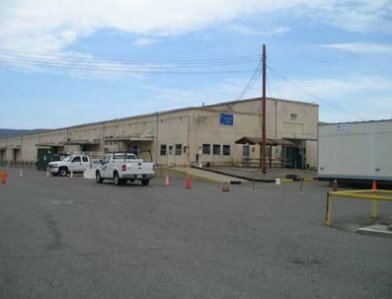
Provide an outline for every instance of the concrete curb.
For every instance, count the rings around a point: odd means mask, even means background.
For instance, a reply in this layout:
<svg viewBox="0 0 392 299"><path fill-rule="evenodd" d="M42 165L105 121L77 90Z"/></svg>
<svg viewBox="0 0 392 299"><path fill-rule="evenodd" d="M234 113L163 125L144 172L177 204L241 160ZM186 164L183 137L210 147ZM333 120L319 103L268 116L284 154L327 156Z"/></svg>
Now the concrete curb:
<svg viewBox="0 0 392 299"><path fill-rule="evenodd" d="M231 176L224 175L212 172L206 171L202 169L194 168L183 168L176 167L172 168L169 168L169 170L178 172L184 174L188 176L194 177L205 180L217 183L228 183L232 182L237 183L242 183L246 182L246 180Z"/></svg>
<svg viewBox="0 0 392 299"><path fill-rule="evenodd" d="M373 224L375 225L364 226L366 227L361 227L357 229L357 233L365 235L370 235L374 236L387 237L392 238L392 230L389 230L387 226L388 225Z"/></svg>

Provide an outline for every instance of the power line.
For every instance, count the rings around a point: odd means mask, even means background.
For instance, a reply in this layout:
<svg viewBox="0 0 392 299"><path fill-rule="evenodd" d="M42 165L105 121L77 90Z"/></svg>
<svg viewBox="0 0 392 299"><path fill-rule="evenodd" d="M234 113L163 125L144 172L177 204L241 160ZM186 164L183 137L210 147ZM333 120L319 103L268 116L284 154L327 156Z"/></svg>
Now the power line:
<svg viewBox="0 0 392 299"><path fill-rule="evenodd" d="M253 64L255 60L252 56L243 56L228 58L222 58L198 60L191 60L183 61L179 64L167 64L167 59L165 64L161 63L164 60L155 60L154 63L150 61L128 62L121 60L113 60L91 59L84 57L79 57L69 56L65 60L63 56L55 55L39 55L33 54L23 55L15 54L5 54L0 51L0 63L10 64L18 66L22 66L34 68L49 68L63 70L88 71L124 73L154 73L177 74L211 74L234 73L248 73L252 71L249 67L251 62Z"/></svg>
<svg viewBox="0 0 392 299"><path fill-rule="evenodd" d="M252 71L251 69L238 69L216 70L192 70L186 71L166 69L165 68L159 69L152 69L144 68L140 67L140 69L119 68L97 67L87 66L89 65L84 66L53 64L46 64L30 62L23 62L21 61L16 64L20 65L32 67L49 68L60 70L81 71L109 72L116 73L131 73L140 74L144 73L157 74L212 74L227 74L244 73L248 73ZM10 61L6 60L0 58L0 62L11 63Z"/></svg>
<svg viewBox="0 0 392 299"><path fill-rule="evenodd" d="M325 100L306 90L290 80L286 77L280 73L271 68L268 64L267 67L267 68L274 73L290 84L298 89L303 92L307 94L320 102L322 102L327 105L339 111L347 114L353 116L362 120L366 120L364 118L356 114L354 114L339 107L335 105L329 103Z"/></svg>
<svg viewBox="0 0 392 299"><path fill-rule="evenodd" d="M86 63L118 64L137 67L144 64L161 66L167 64L172 67L176 66L185 67L196 66L229 65L253 63L259 56L242 56L219 58L188 59L179 59L171 60L167 59L163 60L155 59L143 60L105 59L101 59L80 55L50 54L46 54L26 53L20 52L0 51L0 56L4 58L15 60L41 61L42 62L50 63L54 61L66 63ZM175 65L169 65L171 63L175 63Z"/></svg>
<svg viewBox="0 0 392 299"><path fill-rule="evenodd" d="M99 59L103 61L122 62L133 62L137 61L137 63L144 62L182 62L186 63L191 62L206 62L223 61L242 60L251 59L253 60L259 57L259 55L242 55L244 56L222 57L208 58L204 58L194 59L196 58L188 59L149 59L144 61L131 59ZM0 50L0 53L8 55L31 57L57 58L68 58L72 59L87 58L94 58L89 55L85 55L77 53L73 55L62 53L57 54L39 53L34 53L15 51Z"/></svg>
<svg viewBox="0 0 392 299"><path fill-rule="evenodd" d="M260 57L259 63L253 73L248 82L243 89L239 94L237 97L237 100L241 100L251 88L253 88L254 85L256 81L257 81L261 74L262 61Z"/></svg>

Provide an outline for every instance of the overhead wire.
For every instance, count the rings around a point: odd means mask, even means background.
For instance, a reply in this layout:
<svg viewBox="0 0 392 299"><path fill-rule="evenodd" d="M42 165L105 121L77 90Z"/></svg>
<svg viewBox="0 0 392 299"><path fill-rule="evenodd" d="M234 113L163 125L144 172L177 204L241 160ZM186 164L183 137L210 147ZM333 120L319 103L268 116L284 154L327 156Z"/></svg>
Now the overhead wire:
<svg viewBox="0 0 392 299"><path fill-rule="evenodd" d="M86 55L74 54L76 55L63 54L32 53L13 51L0 50L0 63L33 68L88 72L134 73L135 74L176 74L181 75L204 74L231 74L248 73L252 72L250 79L235 99L240 100L251 90L261 74L262 62L261 56L255 55L228 57L189 59L155 59L144 60L118 59L114 60L110 59L98 59ZM274 69L270 65L266 65L269 70L296 88L307 94L318 101L323 103L339 111L363 120L365 118L345 110L319 97L290 80L285 76ZM256 69L248 69L250 64L254 64L257 57L258 63Z"/></svg>
<svg viewBox="0 0 392 299"><path fill-rule="evenodd" d="M121 66L117 68L113 67L100 67L85 65L79 65L54 64L47 64L38 62L20 61L16 63L24 66L43 68L50 68L62 70L79 71L91 71L102 72L125 73L136 73L141 74L145 73L156 74L208 74L241 73L248 73L252 71L251 69L244 69L210 70L195 69L193 70L175 70L168 68L155 69L147 68L140 67L140 69L133 69L121 67ZM5 60L0 58L0 62L10 63L13 61Z"/></svg>
<svg viewBox="0 0 392 299"><path fill-rule="evenodd" d="M288 79L287 77L280 73L275 70L268 65L267 64L267 68L274 73L290 84L298 89L304 93L307 94L318 101L323 103L339 111L363 120L365 120L362 116L352 113L332 104L309 91L303 88L297 84Z"/></svg>
<svg viewBox="0 0 392 299"><path fill-rule="evenodd" d="M262 66L262 61L261 56L259 62L249 80L245 86L239 94L236 99L239 101L240 100L245 96L250 89L252 89L256 81L257 81L261 74Z"/></svg>
<svg viewBox="0 0 392 299"><path fill-rule="evenodd" d="M106 62L127 63L135 63L139 64L144 62L147 63L161 63L165 62L192 63L208 63L234 61L243 61L249 60L253 61L260 56L257 55L248 55L228 57L203 58L181 59L149 59L145 60L125 59L97 59L89 55L85 55L78 53L73 54L75 55L71 55L68 52L56 54L40 53L31 53L18 51L14 51L0 50L0 55L9 55L25 57L44 58L60 58L74 60L82 58L88 58L92 59Z"/></svg>
<svg viewBox="0 0 392 299"><path fill-rule="evenodd" d="M19 53L21 52L12 53L5 51L0 51L0 62L14 65L36 67L86 71L120 72L133 73L162 73L185 74L243 73L253 71L247 68L255 61L254 56L242 56L225 58L182 60L144 60L139 61L129 60L115 60L99 59L87 57L73 56Z"/></svg>

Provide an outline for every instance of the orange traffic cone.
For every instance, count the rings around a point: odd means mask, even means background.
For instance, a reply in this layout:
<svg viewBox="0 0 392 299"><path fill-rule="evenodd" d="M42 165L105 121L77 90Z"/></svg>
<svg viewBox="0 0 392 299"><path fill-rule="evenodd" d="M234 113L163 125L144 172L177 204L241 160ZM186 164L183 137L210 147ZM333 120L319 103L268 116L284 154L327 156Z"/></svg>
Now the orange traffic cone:
<svg viewBox="0 0 392 299"><path fill-rule="evenodd" d="M4 171L2 172L1 173L1 184L6 184L7 174L7 173L8 172Z"/></svg>
<svg viewBox="0 0 392 299"><path fill-rule="evenodd" d="M164 186L166 187L170 186L170 183L168 174L166 173L165 181Z"/></svg>
<svg viewBox="0 0 392 299"><path fill-rule="evenodd" d="M372 192L376 192L377 190L376 180L373 180L371 190Z"/></svg>
<svg viewBox="0 0 392 299"><path fill-rule="evenodd" d="M185 188L187 189L191 189L191 181L190 177L187 177L185 184Z"/></svg>
<svg viewBox="0 0 392 299"><path fill-rule="evenodd" d="M225 192L229 192L230 190L229 185L225 182L222 187L222 191Z"/></svg>

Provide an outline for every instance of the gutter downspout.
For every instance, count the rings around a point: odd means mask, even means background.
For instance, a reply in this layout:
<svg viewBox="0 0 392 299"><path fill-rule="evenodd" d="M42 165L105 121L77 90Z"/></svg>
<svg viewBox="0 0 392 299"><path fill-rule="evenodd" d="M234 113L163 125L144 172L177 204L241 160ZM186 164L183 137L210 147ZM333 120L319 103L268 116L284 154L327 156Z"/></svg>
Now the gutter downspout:
<svg viewBox="0 0 392 299"><path fill-rule="evenodd" d="M158 165L158 153L159 147L158 143L159 137L159 115L158 111L155 113L156 117L156 122L155 139L155 144L154 157L154 161L155 165Z"/></svg>

